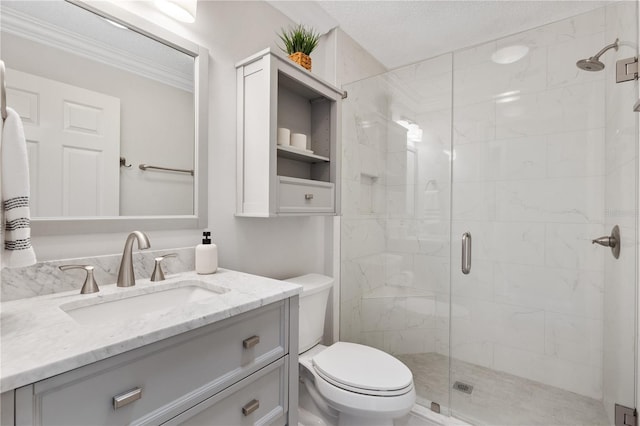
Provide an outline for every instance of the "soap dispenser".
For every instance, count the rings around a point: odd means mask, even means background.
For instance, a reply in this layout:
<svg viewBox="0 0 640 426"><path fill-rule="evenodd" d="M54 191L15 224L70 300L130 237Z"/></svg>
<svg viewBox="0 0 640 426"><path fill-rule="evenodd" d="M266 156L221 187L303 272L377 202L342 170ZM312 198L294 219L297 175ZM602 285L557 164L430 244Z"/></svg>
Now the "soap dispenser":
<svg viewBox="0 0 640 426"><path fill-rule="evenodd" d="M211 243L210 237L211 233L208 231L203 231L203 237L202 244L197 245L195 251L195 269L198 274L211 274L216 272L218 267L218 253L217 246Z"/></svg>

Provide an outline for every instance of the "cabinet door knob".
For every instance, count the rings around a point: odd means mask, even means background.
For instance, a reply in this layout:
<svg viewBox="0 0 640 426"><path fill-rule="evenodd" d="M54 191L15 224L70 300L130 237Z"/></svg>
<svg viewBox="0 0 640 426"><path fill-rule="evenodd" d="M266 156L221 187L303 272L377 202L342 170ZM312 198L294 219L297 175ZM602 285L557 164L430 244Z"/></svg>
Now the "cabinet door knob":
<svg viewBox="0 0 640 426"><path fill-rule="evenodd" d="M253 399L244 406L242 408L242 412L244 416L248 416L249 415L258 409L260 405L259 400Z"/></svg>
<svg viewBox="0 0 640 426"><path fill-rule="evenodd" d="M113 397L113 406L116 410L129 404L137 400L141 399L142 393L142 388L136 388L131 390Z"/></svg>
<svg viewBox="0 0 640 426"><path fill-rule="evenodd" d="M245 349L249 349L257 345L260 341L260 337L256 335L250 337L243 340L243 346Z"/></svg>
<svg viewBox="0 0 640 426"><path fill-rule="evenodd" d="M305 193L305 200L312 200L314 197L315 196L311 193L307 193L306 195Z"/></svg>

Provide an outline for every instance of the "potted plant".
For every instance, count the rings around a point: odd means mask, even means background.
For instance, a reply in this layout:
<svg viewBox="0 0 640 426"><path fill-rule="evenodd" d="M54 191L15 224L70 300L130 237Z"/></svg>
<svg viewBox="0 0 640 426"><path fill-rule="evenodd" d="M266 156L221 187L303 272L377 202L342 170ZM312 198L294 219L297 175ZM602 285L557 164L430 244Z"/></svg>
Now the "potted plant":
<svg viewBox="0 0 640 426"><path fill-rule="evenodd" d="M319 40L320 35L300 24L292 28L286 29L281 29L282 33L278 35L284 44L284 48L280 48L286 52L291 60L297 63L311 72L311 60L310 55L317 45Z"/></svg>

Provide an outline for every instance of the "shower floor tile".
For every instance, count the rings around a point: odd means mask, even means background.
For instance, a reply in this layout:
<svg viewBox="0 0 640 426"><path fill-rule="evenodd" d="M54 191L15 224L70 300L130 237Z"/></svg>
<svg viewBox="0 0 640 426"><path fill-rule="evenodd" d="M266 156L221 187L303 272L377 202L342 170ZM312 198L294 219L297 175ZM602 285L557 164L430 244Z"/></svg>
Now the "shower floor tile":
<svg viewBox="0 0 640 426"><path fill-rule="evenodd" d="M453 415L476 425L507 426L522 426L609 425L603 402L527 379L456 360L452 360L452 383L459 381L473 386L472 394L467 394L451 389L451 407ZM449 389L448 357L434 353L419 353L421 354L395 355L412 370L419 402L434 401L445 407L449 405L448 393Z"/></svg>

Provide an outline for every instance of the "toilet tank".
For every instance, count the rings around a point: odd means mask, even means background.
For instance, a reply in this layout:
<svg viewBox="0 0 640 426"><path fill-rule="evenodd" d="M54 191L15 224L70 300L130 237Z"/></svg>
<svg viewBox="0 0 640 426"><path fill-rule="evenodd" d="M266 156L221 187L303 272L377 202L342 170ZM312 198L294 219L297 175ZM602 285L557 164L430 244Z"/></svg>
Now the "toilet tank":
<svg viewBox="0 0 640 426"><path fill-rule="evenodd" d="M300 295L299 304L299 353L304 352L316 345L322 340L324 329L324 324L329 293L333 285L334 279L330 277L319 274L309 274L284 280L304 287Z"/></svg>

